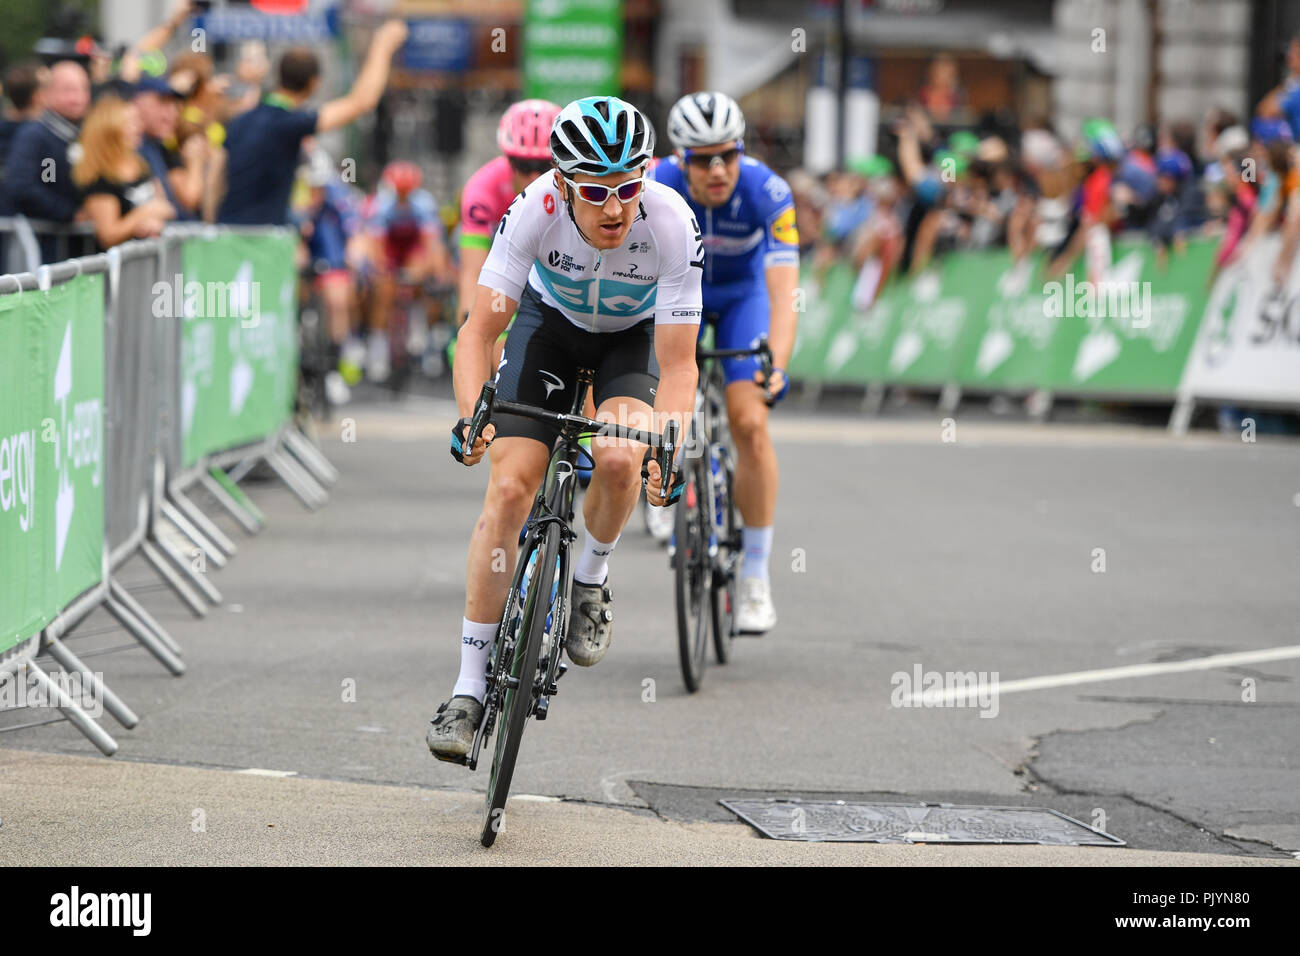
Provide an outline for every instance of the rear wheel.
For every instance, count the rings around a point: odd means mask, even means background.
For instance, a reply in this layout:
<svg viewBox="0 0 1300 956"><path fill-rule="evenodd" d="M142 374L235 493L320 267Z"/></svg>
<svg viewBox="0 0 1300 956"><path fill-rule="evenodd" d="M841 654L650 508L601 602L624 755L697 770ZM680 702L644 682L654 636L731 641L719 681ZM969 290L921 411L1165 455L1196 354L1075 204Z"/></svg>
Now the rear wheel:
<svg viewBox="0 0 1300 956"><path fill-rule="evenodd" d="M703 457L693 459L687 464L686 483L676 507L675 591L680 662L684 681L689 692L695 692L702 682L706 659L711 563L707 548L711 518L701 467L708 467Z"/></svg>
<svg viewBox="0 0 1300 956"><path fill-rule="evenodd" d="M740 556L739 548L740 536L739 520L733 497L733 477L729 468L724 465L714 476L715 482L721 483L720 502L723 518L719 536L717 557L715 561L710 595L712 626L716 656L720 664L726 664L730 658L735 625L735 613L738 597L737 567Z"/></svg>
<svg viewBox="0 0 1300 956"><path fill-rule="evenodd" d="M494 667L492 686L500 701L500 721L487 792L485 821L481 836L482 846L491 847L503 824L505 806L525 725L534 708L537 690L538 664L559 546L559 530L553 525L548 525L544 538L525 548L520 556L521 568L532 558L536 558L526 593L520 601L517 584L513 587L505 609L508 617L519 614L514 630L506 634Z"/></svg>

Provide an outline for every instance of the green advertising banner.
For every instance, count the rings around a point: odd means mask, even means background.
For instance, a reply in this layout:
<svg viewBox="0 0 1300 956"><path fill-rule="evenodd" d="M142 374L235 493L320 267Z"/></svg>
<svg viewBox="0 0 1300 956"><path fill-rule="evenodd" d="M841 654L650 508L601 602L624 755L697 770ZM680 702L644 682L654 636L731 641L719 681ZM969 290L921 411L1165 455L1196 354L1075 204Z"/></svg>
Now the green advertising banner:
<svg viewBox="0 0 1300 956"><path fill-rule="evenodd" d="M623 36L623 0L527 0L524 24L523 51L524 93L526 97L548 99L562 106L578 98L599 95L617 95L622 92L621 75Z"/></svg>
<svg viewBox="0 0 1300 956"><path fill-rule="evenodd" d="M850 298L854 280L853 271L847 263L835 262L820 277L806 259L801 269L800 286L803 307L800 311L797 337L787 370L790 378L820 378L831 340L848 319L851 308Z"/></svg>
<svg viewBox="0 0 1300 956"><path fill-rule="evenodd" d="M1015 265L1006 250L949 254L935 267L915 277L893 277L865 308L859 303L870 300L870 284L852 276L846 265L836 264L820 278L804 273L805 304L790 375L827 383L893 383L939 386L951 381L970 388L1047 388L1064 392L1173 395L1179 383L1209 297L1205 282L1216 250L1214 240L1192 240L1185 249L1160 258L1147 242L1116 243L1112 266L1096 285L1085 281L1082 263L1058 280L1044 281L1041 254Z"/></svg>
<svg viewBox="0 0 1300 956"><path fill-rule="evenodd" d="M187 240L182 250L182 274L154 286L154 314L159 317L181 315L181 391L182 463L188 468L205 455L256 441L275 433L290 417L297 383L298 361L294 240L289 236L226 236Z"/></svg>
<svg viewBox="0 0 1300 956"><path fill-rule="evenodd" d="M985 388L1030 389L1045 379L1059 320L1046 308L1042 284L1033 282L1041 265L1041 257L1033 257L1014 267L1010 253L999 251L955 255L948 273L954 286L966 290L966 301L970 320L960 350L960 358L954 371L955 380L967 386Z"/></svg>
<svg viewBox="0 0 1300 956"><path fill-rule="evenodd" d="M0 393L0 652L37 633L75 598L101 580L104 524L104 292L102 276L79 276L46 292L34 291L0 297L0 374L5 384Z"/></svg>
<svg viewBox="0 0 1300 956"><path fill-rule="evenodd" d="M1052 355L1042 387L1063 391L1174 394L1179 383L1208 300L1207 278L1210 274L1217 242L1210 240L1195 240L1181 253L1171 253L1163 264L1157 263L1153 247L1145 243L1117 243L1113 253L1113 264L1095 288L1083 282L1082 266L1058 284L1045 286L1049 311L1062 315L1052 346Z"/></svg>

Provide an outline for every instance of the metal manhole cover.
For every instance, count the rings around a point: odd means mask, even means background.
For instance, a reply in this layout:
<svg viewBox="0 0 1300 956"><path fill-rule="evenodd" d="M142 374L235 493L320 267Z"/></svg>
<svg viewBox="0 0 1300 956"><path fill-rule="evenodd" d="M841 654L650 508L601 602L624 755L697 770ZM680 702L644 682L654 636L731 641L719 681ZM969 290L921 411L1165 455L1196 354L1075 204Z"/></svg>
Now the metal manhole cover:
<svg viewBox="0 0 1300 956"><path fill-rule="evenodd" d="M1125 846L1125 841L1049 808L962 806L938 803L888 803L810 802L770 799L725 799L718 802L771 839L810 842L843 842L1072 845Z"/></svg>

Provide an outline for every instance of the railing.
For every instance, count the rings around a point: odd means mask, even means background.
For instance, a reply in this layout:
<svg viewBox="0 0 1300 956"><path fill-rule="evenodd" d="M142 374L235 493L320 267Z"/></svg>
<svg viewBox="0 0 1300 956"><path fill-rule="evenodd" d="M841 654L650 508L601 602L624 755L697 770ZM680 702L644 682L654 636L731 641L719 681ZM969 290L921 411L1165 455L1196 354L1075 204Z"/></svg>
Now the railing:
<svg viewBox="0 0 1300 956"><path fill-rule="evenodd" d="M185 496L198 483L250 533L261 529L262 516L225 469L265 461L309 508L323 504L337 473L291 422L297 382L295 238L288 230L200 227L171 229L160 239L129 242L104 253L43 266L32 272L0 275L0 630L0 680L20 680L58 709L108 755L118 748L91 713L36 663L37 654L47 654L125 728L139 719L61 640L93 609L103 606L174 676L185 672L180 646L116 579L123 563L141 554L197 617L222 600L207 569L224 567L237 546Z"/></svg>
<svg viewBox="0 0 1300 956"><path fill-rule="evenodd" d="M878 407L886 386L941 389L941 411L952 411L964 392L1038 392L1038 413L1046 415L1052 396L1171 402L1171 430L1185 431L1195 402L1300 408L1300 268L1278 287L1272 277L1281 239L1272 235L1246 250L1211 281L1217 241L1196 238L1162 258L1146 240L1116 242L1111 266L1102 280L1090 283L1081 265L1056 279L1045 278L1041 253L1016 264L1007 251L951 252L917 277L896 277L880 286L869 267L857 274L849 263L837 262L821 275L804 268L799 333L787 374L814 391L829 385L865 386L867 408Z"/></svg>

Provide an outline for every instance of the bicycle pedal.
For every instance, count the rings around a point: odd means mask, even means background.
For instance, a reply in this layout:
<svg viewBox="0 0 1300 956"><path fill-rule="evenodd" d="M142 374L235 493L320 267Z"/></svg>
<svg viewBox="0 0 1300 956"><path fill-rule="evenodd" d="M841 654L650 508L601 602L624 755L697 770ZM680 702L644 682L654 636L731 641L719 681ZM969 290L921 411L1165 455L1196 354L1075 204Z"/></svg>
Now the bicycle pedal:
<svg viewBox="0 0 1300 956"><path fill-rule="evenodd" d="M538 721L545 720L548 714L549 708L549 698L544 695L537 699L534 709L534 713Z"/></svg>
<svg viewBox="0 0 1300 956"><path fill-rule="evenodd" d="M430 751L433 756L440 761L464 766L469 763L467 754L454 757L441 755L435 752Z"/></svg>

